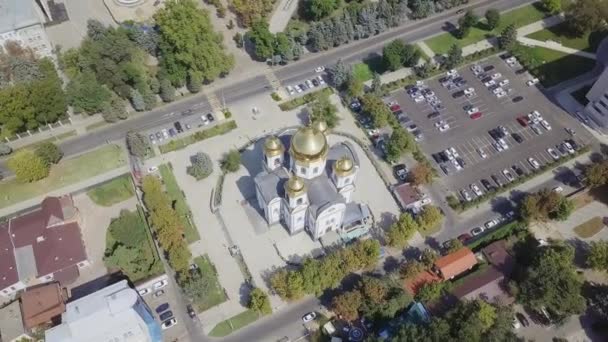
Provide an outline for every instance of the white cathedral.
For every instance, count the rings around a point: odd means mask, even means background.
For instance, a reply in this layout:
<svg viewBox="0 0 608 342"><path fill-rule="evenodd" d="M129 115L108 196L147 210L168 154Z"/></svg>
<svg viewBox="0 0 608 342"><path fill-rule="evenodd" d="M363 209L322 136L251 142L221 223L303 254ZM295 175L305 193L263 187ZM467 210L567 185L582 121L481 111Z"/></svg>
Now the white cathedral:
<svg viewBox="0 0 608 342"><path fill-rule="evenodd" d="M257 200L269 225L282 222L292 235L307 230L315 241L332 230L343 235L360 235L368 231L372 223L372 217L367 205L355 203L351 201L359 168L359 160L352 144L344 141L329 147L326 136L327 128L325 122L320 121L300 128L293 135L269 136L264 143L263 171L254 178ZM284 146L289 145L287 154Z"/></svg>

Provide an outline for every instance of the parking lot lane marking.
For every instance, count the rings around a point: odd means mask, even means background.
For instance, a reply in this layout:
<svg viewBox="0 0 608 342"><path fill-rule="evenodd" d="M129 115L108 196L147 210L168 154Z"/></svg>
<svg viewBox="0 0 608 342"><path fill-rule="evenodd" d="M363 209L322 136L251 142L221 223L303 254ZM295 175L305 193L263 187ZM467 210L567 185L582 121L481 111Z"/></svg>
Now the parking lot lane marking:
<svg viewBox="0 0 608 342"><path fill-rule="evenodd" d="M540 158L544 163L545 164L546 164L552 161L552 159L549 155L549 157L547 157L546 153L540 152L537 154L541 156Z"/></svg>

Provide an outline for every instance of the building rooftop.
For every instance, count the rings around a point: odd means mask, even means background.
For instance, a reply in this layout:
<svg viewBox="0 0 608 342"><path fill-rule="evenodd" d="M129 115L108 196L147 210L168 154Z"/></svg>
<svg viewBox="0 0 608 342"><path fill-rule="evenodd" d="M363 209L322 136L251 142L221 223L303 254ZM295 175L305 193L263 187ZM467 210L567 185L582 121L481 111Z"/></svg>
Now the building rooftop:
<svg viewBox="0 0 608 342"><path fill-rule="evenodd" d="M20 337L25 334L25 329L23 325L21 313L18 301L15 301L0 309L0 341L12 341L12 340Z"/></svg>
<svg viewBox="0 0 608 342"><path fill-rule="evenodd" d="M15 255L9 233L8 226L8 222L0 223L0 289L3 289L16 283L19 281L19 277Z"/></svg>
<svg viewBox="0 0 608 342"><path fill-rule="evenodd" d="M464 247L456 251L440 258L435 262L435 268L438 273L445 279L449 279L462 273L469 269L477 264L477 260L471 250L465 247Z"/></svg>
<svg viewBox="0 0 608 342"><path fill-rule="evenodd" d="M24 325L29 329L46 322L50 321L54 318L60 316L65 310L65 299L58 283L56 282L30 288L23 292L20 299Z"/></svg>
<svg viewBox="0 0 608 342"><path fill-rule="evenodd" d="M411 204L421 200L422 197L420 193L417 188L413 186L408 183L403 183L393 187L393 191L401 204L404 208Z"/></svg>
<svg viewBox="0 0 608 342"><path fill-rule="evenodd" d="M144 322L141 315L141 308L148 315L148 309L140 306L144 305L136 291L128 286L127 280L122 280L89 295L85 296L67 304L66 310L62 315L62 324L45 331L46 342L75 342L79 341L98 342L116 341L116 342L157 340L158 337L149 337L147 324L156 324L150 313L151 322Z"/></svg>
<svg viewBox="0 0 608 342"><path fill-rule="evenodd" d="M478 298L487 301L499 302L505 304L510 304L514 299L505 291L503 281L505 278L504 274L491 265L490 267L478 273L466 278L464 282L459 286L455 288L452 292L454 296L461 300L470 300Z"/></svg>
<svg viewBox="0 0 608 342"><path fill-rule="evenodd" d="M489 245L482 249L482 252L484 256L488 261L491 264L506 275L506 277L510 275L514 267L515 262L513 257L509 253L506 248L505 240L499 240Z"/></svg>
<svg viewBox="0 0 608 342"><path fill-rule="evenodd" d="M35 7L36 5L34 0L0 0L0 33L8 32L39 23L41 23L40 17Z"/></svg>

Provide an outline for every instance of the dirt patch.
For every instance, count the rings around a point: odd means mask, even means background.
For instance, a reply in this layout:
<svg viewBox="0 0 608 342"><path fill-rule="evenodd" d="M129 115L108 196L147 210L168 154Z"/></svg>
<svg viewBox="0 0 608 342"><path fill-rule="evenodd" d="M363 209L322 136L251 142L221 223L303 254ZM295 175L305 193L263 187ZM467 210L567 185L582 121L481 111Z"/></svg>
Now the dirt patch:
<svg viewBox="0 0 608 342"><path fill-rule="evenodd" d="M597 216L592 218L589 220L577 226L573 229L577 236L581 238L585 239L589 238L593 236L603 229L604 225L602 217Z"/></svg>

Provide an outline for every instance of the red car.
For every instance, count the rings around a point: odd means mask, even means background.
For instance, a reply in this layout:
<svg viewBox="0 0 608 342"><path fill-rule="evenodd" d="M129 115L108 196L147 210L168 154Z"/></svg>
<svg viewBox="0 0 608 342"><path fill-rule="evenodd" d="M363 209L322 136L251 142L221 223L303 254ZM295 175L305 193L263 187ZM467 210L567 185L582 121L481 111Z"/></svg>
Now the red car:
<svg viewBox="0 0 608 342"><path fill-rule="evenodd" d="M474 120L478 119L482 117L482 113L480 112L476 112L472 114L471 113L470 118Z"/></svg>
<svg viewBox="0 0 608 342"><path fill-rule="evenodd" d="M527 127L529 122L527 117L525 116L518 116L517 119L518 123L524 127Z"/></svg>
<svg viewBox="0 0 608 342"><path fill-rule="evenodd" d="M469 241L472 237L470 234L466 233L460 235L456 238L459 240L464 244Z"/></svg>
<svg viewBox="0 0 608 342"><path fill-rule="evenodd" d="M401 107L397 104L393 104L395 105L390 106L390 108L392 112L396 112L401 110Z"/></svg>

